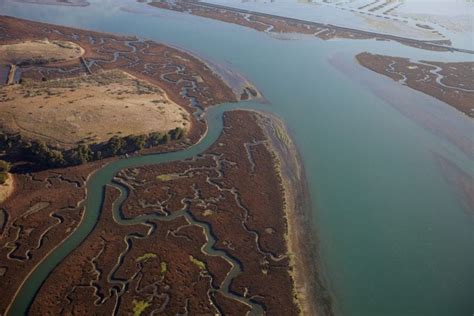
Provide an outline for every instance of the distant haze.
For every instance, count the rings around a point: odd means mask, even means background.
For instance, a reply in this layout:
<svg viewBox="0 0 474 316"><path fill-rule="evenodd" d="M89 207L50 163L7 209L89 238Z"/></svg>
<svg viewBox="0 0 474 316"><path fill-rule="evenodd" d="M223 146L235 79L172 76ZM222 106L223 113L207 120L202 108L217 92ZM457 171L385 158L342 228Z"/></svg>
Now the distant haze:
<svg viewBox="0 0 474 316"><path fill-rule="evenodd" d="M474 18L474 0L405 0L403 5L400 7L399 11L409 13L421 14L444 15L456 16L457 15L469 15Z"/></svg>

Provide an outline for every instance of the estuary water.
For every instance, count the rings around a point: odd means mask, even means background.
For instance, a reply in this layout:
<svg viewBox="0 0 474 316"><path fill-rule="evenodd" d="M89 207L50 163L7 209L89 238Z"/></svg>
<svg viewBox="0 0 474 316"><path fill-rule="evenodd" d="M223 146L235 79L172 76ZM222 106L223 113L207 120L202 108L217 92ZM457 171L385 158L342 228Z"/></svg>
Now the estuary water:
<svg viewBox="0 0 474 316"><path fill-rule="evenodd" d="M156 9L130 0L108 1L92 0L90 6L84 8L33 5L0 0L0 14L100 31L133 35L178 46L218 63L238 70L261 90L270 104L259 105L248 102L236 105L226 105L208 113L210 130L204 142L183 153L149 156L118 161L101 170L92 177L88 186L88 211L99 202L104 187L118 170L130 166L182 158L206 149L218 135L222 111L237 106L265 109L283 118L299 148L305 167L311 195L314 224L319 236L324 272L335 300L337 315L375 316L380 315L471 315L474 311L474 216L458 190L444 178L435 157L439 155L455 163L467 173L474 174L473 158L442 132L448 128L451 135L463 136L474 143L474 123L465 116L439 101L365 69L356 64L354 56L363 51L408 57L416 60L473 61L473 55L425 51L390 42L337 40L327 41L305 36L273 36L242 27L184 14ZM27 300L48 273L80 240L71 239L47 264L33 273L21 298ZM22 300L17 300L14 310L22 310ZM433 118L427 126L422 117Z"/></svg>

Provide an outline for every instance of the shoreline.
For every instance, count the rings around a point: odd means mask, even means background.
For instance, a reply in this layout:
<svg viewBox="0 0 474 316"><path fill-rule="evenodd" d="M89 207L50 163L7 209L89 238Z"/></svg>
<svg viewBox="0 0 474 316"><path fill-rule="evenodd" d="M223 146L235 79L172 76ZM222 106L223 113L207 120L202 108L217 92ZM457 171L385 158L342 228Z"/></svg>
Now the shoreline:
<svg viewBox="0 0 474 316"><path fill-rule="evenodd" d="M309 213L310 207L310 198L303 166L298 150L289 136L289 132L282 120L273 114L256 111L261 116L259 124L262 128L268 139L269 150L275 154L277 164L276 169L281 179L281 184L284 190L284 198L285 204L284 208L287 231L285 235L285 241L287 245L287 251L290 258L290 274L293 280L295 302L300 309L300 315L333 316L332 301L324 282L323 276L319 269L320 263L318 259L319 246L313 240L318 238L310 223L311 213Z"/></svg>
<svg viewBox="0 0 474 316"><path fill-rule="evenodd" d="M237 100L236 102L245 101L253 101L263 103L268 103L260 90L243 74L227 65L222 64L200 55L199 53L172 43L163 42L163 44L193 57L211 70L215 76L222 80L225 85L232 90ZM247 99L243 99L242 96L249 88L255 91L256 95L252 95Z"/></svg>
<svg viewBox="0 0 474 316"><path fill-rule="evenodd" d="M474 156L474 148L472 139L465 136L470 134L472 129L471 125L472 119L468 116L440 100L421 91L416 90L406 85L398 84L391 78L387 76L381 75L361 65L354 59L355 63L349 63L348 60L353 57L344 58L344 55L335 55L329 61L330 65L336 69L345 76L352 77L357 71L359 80L358 83L361 87L368 89L369 92L382 100L401 114L415 123L427 131L458 148L463 154L472 159ZM412 101L406 100L398 100L397 97L400 93L408 94ZM391 89L385 89L386 84L393 85ZM374 77L374 74L381 77L380 78ZM432 99L429 103L427 98Z"/></svg>
<svg viewBox="0 0 474 316"><path fill-rule="evenodd" d="M462 80L469 77L469 73L474 67L474 62L443 62L437 61L415 60L394 56L374 54L367 52L361 52L355 56L357 63L367 69L391 79L412 89L437 99L442 102L452 107L470 118L474 118L474 106L472 106L470 101L474 93L474 86ZM443 80L450 83L446 85Z"/></svg>
<svg viewBox="0 0 474 316"><path fill-rule="evenodd" d="M399 36L386 33L381 33L317 22L248 10L222 5L191 0L189 1L179 1L174 3L153 1L146 4L157 8L175 11L203 17L252 28L267 33L298 33L302 34L313 35L324 40L336 38L351 39L364 39L387 40L395 41L401 44L427 50L440 51L448 51L452 52L456 51L470 54L474 54L473 50L451 46L451 43L445 40L425 40ZM233 20L226 16L230 13L235 15ZM263 28L262 23L269 27ZM249 20L252 16L255 20Z"/></svg>
<svg viewBox="0 0 474 316"><path fill-rule="evenodd" d="M22 3L40 5L62 6L71 7L86 7L90 5L91 4L87 1L79 0L73 0L70 2L66 1L48 0L14 0L15 2Z"/></svg>

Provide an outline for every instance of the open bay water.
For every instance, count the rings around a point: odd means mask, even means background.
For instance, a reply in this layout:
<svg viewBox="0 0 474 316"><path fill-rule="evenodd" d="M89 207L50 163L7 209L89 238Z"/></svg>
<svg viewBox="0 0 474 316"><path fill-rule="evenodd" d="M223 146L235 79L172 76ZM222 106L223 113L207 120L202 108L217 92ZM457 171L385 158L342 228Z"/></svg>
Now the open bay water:
<svg viewBox="0 0 474 316"><path fill-rule="evenodd" d="M445 61L473 61L473 55L425 51L390 42L337 40L325 41L305 36L290 36L285 40L239 26L149 7L131 0L103 1L95 0L86 8L33 5L0 0L0 14L98 31L134 35L182 47L215 62L226 64L242 73L261 90L270 103L263 108L282 117L289 128L302 156L310 189L314 214L314 224L319 234L324 271L335 299L337 315L373 316L380 315L447 315L458 316L474 314L474 219L455 187L446 181L434 157L433 152L452 161L472 175L474 168L473 160L445 138L421 125L414 119L391 104L399 98L400 102L428 112L443 108L443 119L464 136L474 140L474 126L472 120L440 102L356 65L354 55L364 51L419 59ZM134 161L121 160L97 175L100 179L89 189L102 193L102 184L109 182L113 171L129 166ZM342 72L329 62L338 55L342 62L351 65L353 72ZM382 87L377 94L367 87L372 82ZM146 163L159 162L150 158ZM41 278L33 278L34 282L40 282ZM366 84L361 83L362 75Z"/></svg>

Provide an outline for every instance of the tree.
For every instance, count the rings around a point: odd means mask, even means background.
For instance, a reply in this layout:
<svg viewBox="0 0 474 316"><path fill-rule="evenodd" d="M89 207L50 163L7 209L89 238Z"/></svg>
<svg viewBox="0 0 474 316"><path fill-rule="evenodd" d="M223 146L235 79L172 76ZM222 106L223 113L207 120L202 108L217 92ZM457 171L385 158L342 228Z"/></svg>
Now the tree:
<svg viewBox="0 0 474 316"><path fill-rule="evenodd" d="M0 150L5 150L7 147L8 136L6 134L0 133Z"/></svg>
<svg viewBox="0 0 474 316"><path fill-rule="evenodd" d="M50 150L47 155L48 165L52 167L57 167L66 165L66 161L65 160L62 152L58 150Z"/></svg>
<svg viewBox="0 0 474 316"><path fill-rule="evenodd" d="M179 127L177 127L174 129L169 131L169 134L172 140L176 140L180 139L183 135L183 129Z"/></svg>
<svg viewBox="0 0 474 316"><path fill-rule="evenodd" d="M94 152L94 160L101 160L103 158L102 153L99 149L98 151Z"/></svg>
<svg viewBox="0 0 474 316"><path fill-rule="evenodd" d="M124 153L125 145L126 145L124 139L117 136L113 136L107 143L104 147L105 151L106 152L111 156Z"/></svg>
<svg viewBox="0 0 474 316"><path fill-rule="evenodd" d="M159 132L153 132L149 134L148 138L148 142L149 146L155 146L161 143L164 137L164 134Z"/></svg>
<svg viewBox="0 0 474 316"><path fill-rule="evenodd" d="M163 144L165 144L169 142L170 141L170 137L169 133L166 133L163 138L161 142Z"/></svg>
<svg viewBox="0 0 474 316"><path fill-rule="evenodd" d="M135 151L143 149L145 145L146 141L146 137L145 135L133 136L135 135L130 135L125 138L126 146L126 148L131 151Z"/></svg>
<svg viewBox="0 0 474 316"><path fill-rule="evenodd" d="M93 156L93 154L91 150L89 145L85 144L81 144L76 148L75 155L73 153L73 157L75 157L76 163L83 164L87 162L92 160Z"/></svg>
<svg viewBox="0 0 474 316"><path fill-rule="evenodd" d="M10 171L11 167L11 166L8 162L1 160L0 161L0 185L2 185L7 181L8 177L8 172Z"/></svg>

